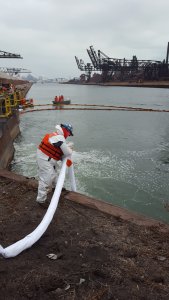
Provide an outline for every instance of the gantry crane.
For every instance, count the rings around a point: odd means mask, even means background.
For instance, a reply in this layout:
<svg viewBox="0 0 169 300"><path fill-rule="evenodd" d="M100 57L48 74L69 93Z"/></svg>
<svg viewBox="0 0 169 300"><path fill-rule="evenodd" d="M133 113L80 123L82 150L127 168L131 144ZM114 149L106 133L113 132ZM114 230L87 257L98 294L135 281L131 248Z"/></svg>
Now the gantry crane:
<svg viewBox="0 0 169 300"><path fill-rule="evenodd" d="M20 68L4 68L0 67L0 72L7 73L10 75L16 74L14 75L16 75L20 73L31 73L31 71L26 69Z"/></svg>
<svg viewBox="0 0 169 300"><path fill-rule="evenodd" d="M82 71L85 71L87 74L88 80L90 80L92 70L93 71L100 71L102 76L102 81L108 81L116 79L121 80L130 80L133 78L137 79L156 80L163 78L169 78L169 66L168 62L169 56L169 42L168 45L166 58L163 62L156 60L138 60L135 54L131 60L123 58L124 59L114 58L110 57L100 50L96 52L92 45L87 50L91 63L84 64L83 59L80 60L76 57L75 57L78 68Z"/></svg>
<svg viewBox="0 0 169 300"><path fill-rule="evenodd" d="M0 50L0 58L14 58L23 59L23 56L22 58L20 54L15 54L3 51Z"/></svg>
<svg viewBox="0 0 169 300"><path fill-rule="evenodd" d="M10 75L16 74L14 75L16 75L20 73L30 73L32 72L26 69L20 68L12 68L4 67L0 67L0 72L7 73ZM20 54L16 54L8 52L2 51L0 49L0 58L12 58L23 59Z"/></svg>
<svg viewBox="0 0 169 300"><path fill-rule="evenodd" d="M92 71L97 71L97 69L90 63L85 64L83 60L81 59L79 60L76 55L75 58L78 68L82 71L85 71L87 79L87 81L90 81Z"/></svg>

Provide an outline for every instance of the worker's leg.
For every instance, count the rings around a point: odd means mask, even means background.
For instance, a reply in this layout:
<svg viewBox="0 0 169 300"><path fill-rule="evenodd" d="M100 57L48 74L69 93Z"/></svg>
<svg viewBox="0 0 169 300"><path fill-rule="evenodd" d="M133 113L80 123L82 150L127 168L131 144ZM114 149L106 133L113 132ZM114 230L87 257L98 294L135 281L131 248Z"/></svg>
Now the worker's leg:
<svg viewBox="0 0 169 300"><path fill-rule="evenodd" d="M38 164L39 178L38 193L36 201L39 202L45 202L47 197L47 194L50 190L51 192L53 179L55 176L55 171L52 164L51 165L50 161L43 160L38 158L37 161Z"/></svg>
<svg viewBox="0 0 169 300"><path fill-rule="evenodd" d="M58 178L60 170L60 167L58 162L56 161L53 166L55 172L53 173L52 180L52 188L55 188L57 183Z"/></svg>

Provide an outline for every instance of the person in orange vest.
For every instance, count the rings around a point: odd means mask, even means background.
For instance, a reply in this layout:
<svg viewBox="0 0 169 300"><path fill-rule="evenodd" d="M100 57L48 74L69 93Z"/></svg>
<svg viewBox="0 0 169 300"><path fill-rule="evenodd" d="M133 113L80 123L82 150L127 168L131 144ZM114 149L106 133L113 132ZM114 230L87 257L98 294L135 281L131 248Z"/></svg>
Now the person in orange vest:
<svg viewBox="0 0 169 300"><path fill-rule="evenodd" d="M64 98L62 94L60 97L60 102L63 102L64 100Z"/></svg>
<svg viewBox="0 0 169 300"><path fill-rule="evenodd" d="M54 101L57 102L59 102L59 97L57 96L56 95Z"/></svg>
<svg viewBox="0 0 169 300"><path fill-rule="evenodd" d="M23 99L21 99L20 103L22 104L20 105L25 105L26 103L26 99L24 97Z"/></svg>
<svg viewBox="0 0 169 300"><path fill-rule="evenodd" d="M48 206L46 202L48 192L52 191L52 187L55 187L57 182L57 173L56 173L58 165L57 162L61 160L64 157L69 157L72 153L72 143L66 144L66 140L69 136L73 136L73 129L72 125L68 124L55 125L56 131L45 135L40 144L37 150L37 160L39 180L38 189L38 193L36 201L37 203L45 208Z"/></svg>

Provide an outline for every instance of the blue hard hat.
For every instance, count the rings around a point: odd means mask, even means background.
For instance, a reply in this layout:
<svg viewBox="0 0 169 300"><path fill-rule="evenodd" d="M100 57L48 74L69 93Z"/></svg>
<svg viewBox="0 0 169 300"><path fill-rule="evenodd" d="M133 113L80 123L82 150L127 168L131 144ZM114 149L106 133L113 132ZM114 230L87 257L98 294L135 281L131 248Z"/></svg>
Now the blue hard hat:
<svg viewBox="0 0 169 300"><path fill-rule="evenodd" d="M68 130L69 131L71 136L73 136L73 128L71 124L61 124L60 126Z"/></svg>

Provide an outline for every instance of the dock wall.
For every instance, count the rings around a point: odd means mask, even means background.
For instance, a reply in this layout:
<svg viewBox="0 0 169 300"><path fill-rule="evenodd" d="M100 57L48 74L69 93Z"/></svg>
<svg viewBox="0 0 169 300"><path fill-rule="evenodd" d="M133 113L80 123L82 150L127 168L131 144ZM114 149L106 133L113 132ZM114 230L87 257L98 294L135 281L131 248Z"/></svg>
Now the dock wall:
<svg viewBox="0 0 169 300"><path fill-rule="evenodd" d="M20 131L19 124L19 111L16 109L14 109L11 116L7 117L1 117L0 120L0 169L8 169L12 160L13 160L15 149L13 144L15 139L19 135ZM17 85L16 84L17 89L21 91L23 96L24 97L25 97L32 85L32 83L26 82L21 83L21 81L19 81Z"/></svg>
<svg viewBox="0 0 169 300"><path fill-rule="evenodd" d="M7 119L6 118L0 119L0 169L4 169L9 167L11 161L12 161L14 154L15 151L13 143L15 139L19 134L20 133L19 122L19 112L17 111L15 111L11 117Z"/></svg>

